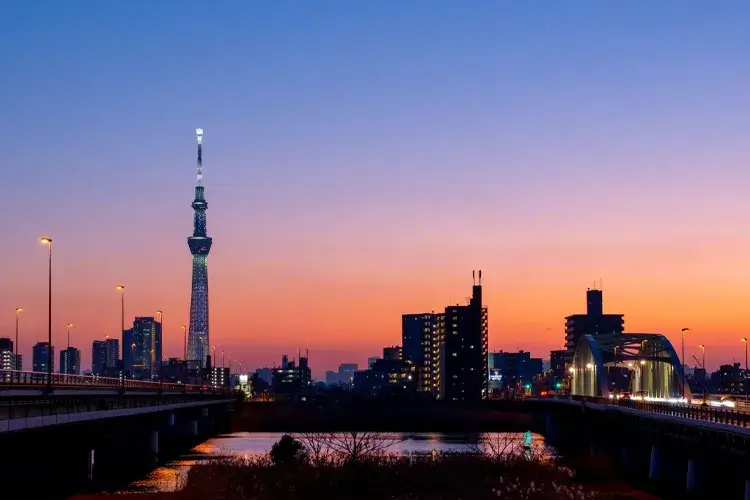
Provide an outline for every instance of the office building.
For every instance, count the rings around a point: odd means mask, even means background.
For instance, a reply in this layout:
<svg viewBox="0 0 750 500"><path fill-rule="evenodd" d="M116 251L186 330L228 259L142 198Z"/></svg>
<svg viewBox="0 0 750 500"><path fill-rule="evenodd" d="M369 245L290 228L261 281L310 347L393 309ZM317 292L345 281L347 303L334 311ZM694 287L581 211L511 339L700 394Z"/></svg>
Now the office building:
<svg viewBox="0 0 750 500"><path fill-rule="evenodd" d="M543 362L541 358L532 358L530 353L522 350L518 352L506 352L502 351L490 353L488 357L488 367L490 374L490 383L492 388L509 389L516 390L521 392L527 389L527 385L531 384L534 378L543 372Z"/></svg>
<svg viewBox="0 0 750 500"><path fill-rule="evenodd" d="M368 360L368 369L373 367L371 366L380 359L382 358L376 356L372 357L369 357ZM332 372L330 373L334 373L336 372Z"/></svg>
<svg viewBox="0 0 750 500"><path fill-rule="evenodd" d="M107 374L110 376L118 376L122 366L120 354L120 339L105 336L106 348L106 364Z"/></svg>
<svg viewBox="0 0 750 500"><path fill-rule="evenodd" d="M469 304L464 306L459 305L446 307L444 317L444 351L441 356L443 363L440 398L452 402L477 401L488 397L488 309L482 305L482 285L481 270L477 281L475 277Z"/></svg>
<svg viewBox="0 0 750 500"><path fill-rule="evenodd" d="M229 368L217 367L214 366L210 368L209 382L211 386L218 387L229 387L230 381L230 375Z"/></svg>
<svg viewBox="0 0 750 500"><path fill-rule="evenodd" d="M107 363L107 345L106 341L96 340L92 344L92 374L103 375L106 373Z"/></svg>
<svg viewBox="0 0 750 500"><path fill-rule="evenodd" d="M68 347L60 352L60 374L76 375L80 374L80 350L74 347Z"/></svg>
<svg viewBox="0 0 750 500"><path fill-rule="evenodd" d="M46 373L49 369L54 373L54 346L50 347L48 342L37 342L32 349L32 361L33 371ZM49 367L48 363L51 358L52 366Z"/></svg>
<svg viewBox="0 0 750 500"><path fill-rule="evenodd" d="M275 395L290 396L298 396L310 390L311 386L311 371L308 365L308 361L307 357L300 357L298 362L285 360L281 368L273 369L272 388Z"/></svg>
<svg viewBox="0 0 750 500"><path fill-rule="evenodd" d="M161 324L153 317L135 317L133 327L123 332L123 364L128 378L149 380L158 378L161 362L162 351Z"/></svg>
<svg viewBox="0 0 750 500"><path fill-rule="evenodd" d="M622 334L624 330L624 315L620 314L603 314L603 292L598 289L588 289L586 293L587 303L587 310L586 314L576 314L565 317L565 327L566 349L565 362L570 365L573 360L573 354L577 343L579 339L586 335L596 335Z"/></svg>
<svg viewBox="0 0 750 500"><path fill-rule="evenodd" d="M550 370L553 377L558 380L565 378L565 362L566 350L554 350L550 352Z"/></svg>

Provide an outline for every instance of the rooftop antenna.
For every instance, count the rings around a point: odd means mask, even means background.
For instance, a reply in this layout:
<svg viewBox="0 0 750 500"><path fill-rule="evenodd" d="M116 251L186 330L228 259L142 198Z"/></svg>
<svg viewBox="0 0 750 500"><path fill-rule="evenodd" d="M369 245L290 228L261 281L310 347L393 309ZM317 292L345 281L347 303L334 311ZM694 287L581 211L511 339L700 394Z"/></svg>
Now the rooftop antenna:
<svg viewBox="0 0 750 500"><path fill-rule="evenodd" d="M473 285L476 285L476 275L475 277L476 271L474 270L472 270L472 277Z"/></svg>
<svg viewBox="0 0 750 500"><path fill-rule="evenodd" d="M478 273L479 283L480 287L482 284L482 270L480 269Z"/></svg>
<svg viewBox="0 0 750 500"><path fill-rule="evenodd" d="M204 132L202 128L196 129L197 147L197 186L202 186L203 175L202 168L202 139Z"/></svg>

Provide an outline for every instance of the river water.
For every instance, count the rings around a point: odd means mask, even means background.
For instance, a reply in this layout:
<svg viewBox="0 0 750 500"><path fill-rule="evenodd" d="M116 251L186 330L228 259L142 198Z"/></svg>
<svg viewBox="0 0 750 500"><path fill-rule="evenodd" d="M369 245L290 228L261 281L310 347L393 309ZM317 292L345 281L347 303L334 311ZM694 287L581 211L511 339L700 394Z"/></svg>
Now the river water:
<svg viewBox="0 0 750 500"><path fill-rule="evenodd" d="M173 491L181 489L186 479L188 470L200 462L214 457L231 456L249 457L267 453L281 437L282 433L234 433L216 437L199 445L178 460L166 464L154 470L146 479L134 483L124 491ZM481 434L408 433L392 435L399 441L386 450L395 453L464 452L474 450ZM540 435L528 433L486 433L481 435L486 441L499 443L522 441L525 448L546 453L544 438Z"/></svg>

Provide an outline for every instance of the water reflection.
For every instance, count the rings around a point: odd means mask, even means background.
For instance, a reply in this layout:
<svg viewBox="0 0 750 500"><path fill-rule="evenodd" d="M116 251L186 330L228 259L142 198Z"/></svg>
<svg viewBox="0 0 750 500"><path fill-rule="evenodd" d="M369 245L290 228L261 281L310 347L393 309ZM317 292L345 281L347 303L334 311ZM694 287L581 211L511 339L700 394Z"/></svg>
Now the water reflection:
<svg viewBox="0 0 750 500"><path fill-rule="evenodd" d="M459 434L429 433L405 433L393 434L396 443L386 449L390 452L404 454L418 454L480 451L494 455L512 453L532 454L536 456L551 456L543 437L529 432L524 433L493 433ZM127 491L175 491L181 489L185 482L188 470L193 466L207 459L233 455L247 458L268 453L275 442L281 438L282 433L235 433L211 439L197 446L181 459L162 466L155 470L144 480L133 483Z"/></svg>

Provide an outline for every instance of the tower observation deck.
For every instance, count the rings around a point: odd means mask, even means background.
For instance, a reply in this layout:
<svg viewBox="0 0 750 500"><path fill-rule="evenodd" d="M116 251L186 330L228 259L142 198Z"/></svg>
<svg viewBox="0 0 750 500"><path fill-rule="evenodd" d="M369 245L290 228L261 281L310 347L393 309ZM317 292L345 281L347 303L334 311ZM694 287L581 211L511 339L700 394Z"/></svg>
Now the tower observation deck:
<svg viewBox="0 0 750 500"><path fill-rule="evenodd" d="M207 236L206 212L207 204L204 194L202 159L202 147L203 129L196 129L197 145L197 178L195 188L195 198L191 205L194 211L193 220L193 235L187 238L188 245L192 256L192 281L190 311L190 319L187 343L187 358L189 369L205 368L209 349L209 308L207 258L212 245L212 238Z"/></svg>

